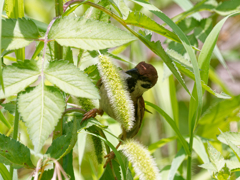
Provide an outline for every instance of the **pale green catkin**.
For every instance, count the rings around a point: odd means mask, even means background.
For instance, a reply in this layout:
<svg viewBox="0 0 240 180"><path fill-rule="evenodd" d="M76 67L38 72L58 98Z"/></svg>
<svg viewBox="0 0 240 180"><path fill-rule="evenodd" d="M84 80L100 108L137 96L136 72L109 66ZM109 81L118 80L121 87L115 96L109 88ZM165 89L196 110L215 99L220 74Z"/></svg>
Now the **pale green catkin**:
<svg viewBox="0 0 240 180"><path fill-rule="evenodd" d="M151 156L149 152L144 146L137 142L132 139L128 139L122 146L122 150L123 154L127 157L130 162L132 163L134 170L139 177L140 180L160 180L161 178L159 172L159 171L154 160Z"/></svg>
<svg viewBox="0 0 240 180"><path fill-rule="evenodd" d="M107 91L107 94L114 111L116 118L116 120L120 122L127 131L129 131L133 126L135 118L134 117L134 107L125 83L122 79L120 75L119 71L116 67L111 61L109 57L104 55L99 55L99 63L98 67L100 74L102 78L102 81Z"/></svg>
<svg viewBox="0 0 240 180"><path fill-rule="evenodd" d="M79 99L78 97L79 103L86 112L87 110L87 112L94 108L95 108L95 107L90 99L86 98L79 97Z"/></svg>

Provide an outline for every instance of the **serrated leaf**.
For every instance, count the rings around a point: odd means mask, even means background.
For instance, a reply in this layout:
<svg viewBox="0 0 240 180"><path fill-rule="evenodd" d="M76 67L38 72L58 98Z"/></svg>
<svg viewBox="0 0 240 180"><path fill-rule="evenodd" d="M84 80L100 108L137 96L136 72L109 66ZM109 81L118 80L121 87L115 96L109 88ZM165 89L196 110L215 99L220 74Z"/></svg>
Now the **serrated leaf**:
<svg viewBox="0 0 240 180"><path fill-rule="evenodd" d="M134 25L143 28L148 29L157 33L170 39L175 41L179 43L181 43L181 42L177 35L174 33L165 28L154 21L145 15L139 12L132 12L130 13L129 13L128 17L125 21L126 23L130 25Z"/></svg>
<svg viewBox="0 0 240 180"><path fill-rule="evenodd" d="M49 33L48 38L56 40L60 45L65 46L69 46L83 49L88 50L96 50L114 47L127 43L131 41L136 40L136 37L129 33L118 28L114 25L95 20L91 19L86 19L82 17L78 18L63 17L56 20L53 25Z"/></svg>
<svg viewBox="0 0 240 180"><path fill-rule="evenodd" d="M239 12L240 10L240 1L238 0L228 0L230 1L225 1L220 4L219 5L215 10L215 12L216 12L221 15L224 16L229 15L233 13Z"/></svg>
<svg viewBox="0 0 240 180"><path fill-rule="evenodd" d="M178 25L185 34L187 34L193 30L197 27L198 27L199 23L199 21L192 17L188 18L187 18L179 22Z"/></svg>
<svg viewBox="0 0 240 180"><path fill-rule="evenodd" d="M23 18L20 18L16 19L3 19L2 22L2 38L1 43L2 47L0 48L8 50L17 49L24 47L28 45L33 41L36 39L38 39L40 35L39 34L37 27L33 21L29 19Z"/></svg>
<svg viewBox="0 0 240 180"><path fill-rule="evenodd" d="M228 135L228 134L223 133L220 129L221 134L225 140L232 150L236 156L238 160L239 162L240 160L240 149L229 140Z"/></svg>
<svg viewBox="0 0 240 180"><path fill-rule="evenodd" d="M224 167L225 163L225 161L222 155L208 142L208 152L210 161L212 162L215 167L216 167L217 171L219 171Z"/></svg>
<svg viewBox="0 0 240 180"><path fill-rule="evenodd" d="M19 63L15 63L9 66L6 66L3 70L3 75L5 90L5 94L3 91L2 87L0 87L0 99L5 98L18 93L23 90L29 85L31 84L38 79L38 77L40 74L40 72L35 61L24 60L26 61Z"/></svg>
<svg viewBox="0 0 240 180"><path fill-rule="evenodd" d="M206 19L202 19L199 23L199 27L198 25L195 29L194 27L194 33L196 37L204 43L205 41L205 40L211 31L212 29L212 20L208 18Z"/></svg>
<svg viewBox="0 0 240 180"><path fill-rule="evenodd" d="M52 132L58 121L61 115L64 110L65 104L63 97L60 92L56 88L48 86L44 86L42 82L37 86L32 91L23 93L19 95L18 102L19 111L28 129L28 133L33 143L35 152L39 152L40 151L45 141L49 136Z"/></svg>
<svg viewBox="0 0 240 180"><path fill-rule="evenodd" d="M193 70L191 63L187 60L181 55L180 54L173 50L167 50L167 54L169 55L176 65L179 70L186 75L192 79L195 80L195 78ZM229 99L232 98L228 95L224 93L218 93L211 89L209 86L205 84L205 82L201 80L201 86L207 91L213 95L219 98L225 99Z"/></svg>
<svg viewBox="0 0 240 180"><path fill-rule="evenodd" d="M238 146L240 146L240 133L238 132L224 132L224 133L230 141L234 144ZM221 134L217 137L218 139L218 140L225 144L227 144L227 143L224 137L223 138L223 134Z"/></svg>
<svg viewBox="0 0 240 180"><path fill-rule="evenodd" d="M222 121L225 118L230 116L231 118L232 113L239 109L240 100L240 96L236 96L231 99L227 100L223 100L218 102L211 106L206 110L202 116L199 121L199 124L210 124Z"/></svg>
<svg viewBox="0 0 240 180"><path fill-rule="evenodd" d="M225 160L226 163L228 168L233 172L238 171L240 171L240 162L236 161L229 160Z"/></svg>
<svg viewBox="0 0 240 180"><path fill-rule="evenodd" d="M109 1L113 1L116 6L117 4L118 12L119 10L123 19L126 19L130 11L131 11L126 4L124 0L111 0ZM113 3L112 4L114 7Z"/></svg>
<svg viewBox="0 0 240 180"><path fill-rule="evenodd" d="M91 81L84 72L80 71L77 67L72 64L69 64L68 61L52 61L54 62L50 62L48 67L44 70L45 76L49 81L59 87L59 88L67 93L74 95L78 97L82 97L94 99L99 99L99 94L97 88L91 82Z"/></svg>
<svg viewBox="0 0 240 180"><path fill-rule="evenodd" d="M29 168L34 168L34 166L31 161L30 156L30 150L25 146L19 142L13 139L2 134L0 134L0 163L3 163L7 165L12 165L12 167L17 169L22 167Z"/></svg>

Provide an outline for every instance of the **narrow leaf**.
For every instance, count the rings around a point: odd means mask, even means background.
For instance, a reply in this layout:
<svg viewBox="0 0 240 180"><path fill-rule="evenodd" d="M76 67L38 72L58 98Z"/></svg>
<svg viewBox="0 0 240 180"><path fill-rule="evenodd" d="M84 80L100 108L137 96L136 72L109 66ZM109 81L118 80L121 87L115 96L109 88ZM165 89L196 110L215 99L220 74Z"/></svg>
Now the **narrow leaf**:
<svg viewBox="0 0 240 180"><path fill-rule="evenodd" d="M175 132L177 135L177 136L179 139L187 154L190 154L188 146L188 144L181 134L179 130L176 125L176 124L172 118L159 107L149 102L145 101L145 103L153 108L159 112L165 119Z"/></svg>
<svg viewBox="0 0 240 180"><path fill-rule="evenodd" d="M109 24L99 21L91 19L79 18L74 18L64 17L56 20L53 25L49 33L48 38L56 40L59 44L65 46L69 46L83 49L88 50L95 50L109 48L119 46L126 43L137 39L135 37L127 32L120 29L116 27L111 24Z"/></svg>
<svg viewBox="0 0 240 180"><path fill-rule="evenodd" d="M1 44L3 43L0 43L1 56L0 57L0 81L4 94L5 92L4 84L3 80L2 69L2 61L3 63L2 54L2 49ZM2 17L1 15L0 20L0 42L2 42ZM0 2L0 14L2 15L2 13L4 4L4 0Z"/></svg>
<svg viewBox="0 0 240 180"><path fill-rule="evenodd" d="M149 153L153 153L159 148L160 148L170 142L176 139L178 137L176 136L172 136L174 137L165 138L158 141L152 144L148 147L148 150L151 152Z"/></svg>
<svg viewBox="0 0 240 180"><path fill-rule="evenodd" d="M29 85L31 84L38 79L38 77L40 74L40 72L37 66L35 61L33 61L25 60L24 63L14 63L14 64L10 66L6 66L3 70L3 74L5 89L5 94L3 91L2 87L0 87L0 99L5 98L18 93L23 90Z"/></svg>
<svg viewBox="0 0 240 180"><path fill-rule="evenodd" d="M95 84L92 84L90 79L81 71L75 66L73 64L69 64L68 61L52 61L54 62L50 62L48 67L44 70L45 76L50 82L54 84L67 93L74 95L78 97L82 97L94 99L99 99L99 96L98 91L94 85Z"/></svg>
<svg viewBox="0 0 240 180"><path fill-rule="evenodd" d="M179 43L181 43L181 42L177 35L174 33L165 28L154 21L145 15L139 12L132 12L130 13L129 13L128 17L125 21L126 23L130 25L134 25L143 28L148 29L157 33L170 39L175 41Z"/></svg>
<svg viewBox="0 0 240 180"><path fill-rule="evenodd" d="M1 177L5 180L10 180L11 178L10 174L8 170L4 164L0 163L0 176L1 174L0 178Z"/></svg>
<svg viewBox="0 0 240 180"><path fill-rule="evenodd" d="M10 130L11 126L11 125L6 119L1 110L0 113L0 122L1 120L3 124L4 123Z"/></svg>
<svg viewBox="0 0 240 180"><path fill-rule="evenodd" d="M1 43L2 47L0 48L8 50L17 49L24 47L28 45L33 41L39 38L40 35L39 34L37 27L33 21L29 19L23 18L20 18L16 19L3 19L2 22L2 38Z"/></svg>
<svg viewBox="0 0 240 180"><path fill-rule="evenodd" d="M12 167L17 169L22 167L29 168L34 168L34 166L31 161L30 156L30 150L25 146L19 142L13 139L2 134L0 134L0 163L3 163L7 165L12 165Z"/></svg>
<svg viewBox="0 0 240 180"><path fill-rule="evenodd" d="M169 173L168 180L173 180L178 169L184 160L187 155L185 151L184 152L184 148L181 148L177 153L173 160L171 164L171 167Z"/></svg>
<svg viewBox="0 0 240 180"><path fill-rule="evenodd" d="M51 134L59 119L60 118L65 106L64 100L61 94L56 88L45 86L41 83L36 87L32 91L23 93L19 95L18 103L19 111L28 129L29 135L33 143L35 152L39 152L40 151L45 141L49 136Z"/></svg>

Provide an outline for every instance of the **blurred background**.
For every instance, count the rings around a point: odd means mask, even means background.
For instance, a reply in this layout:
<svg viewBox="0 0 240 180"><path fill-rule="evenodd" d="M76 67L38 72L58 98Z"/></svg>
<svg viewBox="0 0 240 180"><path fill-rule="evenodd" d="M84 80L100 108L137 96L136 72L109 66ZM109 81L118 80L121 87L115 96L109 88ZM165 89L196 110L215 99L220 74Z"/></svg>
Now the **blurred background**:
<svg viewBox="0 0 240 180"><path fill-rule="evenodd" d="M173 107L170 96L171 88L175 88L178 102L176 103L177 113L178 125L181 133L186 137L188 136L188 119L189 103L190 97L178 82L174 79L174 85L171 84L173 77L163 63L163 61L140 42L140 40L132 43L119 54L123 59L128 60L136 64L141 61L145 61L153 64L157 69L159 77L157 85L155 87L144 94L144 99L159 106L171 116L176 116L173 112ZM235 16L227 20L220 33L217 44L228 66L228 70L222 66L218 59L213 55L211 62L213 73L208 85L218 92L228 92L236 96L240 94L240 16ZM151 144L167 137L170 143L163 143L163 146L158 148L153 154L154 157L160 170L171 165L171 163L178 150L178 146L174 132L164 119L150 107L146 107L151 113L146 112L142 126L140 131L135 138L147 147ZM202 121L198 127L196 134L204 138L213 140L221 153L228 157L232 156L226 148L217 142L216 135L220 134L218 127L223 131L233 131L238 132L239 122L239 108L235 111L236 115L231 119L222 115L219 121L212 123L214 126L209 125L210 122ZM93 179L97 179L98 175L102 173L102 165L96 165L96 159L92 158L94 156L93 149L93 144L89 141L87 136L87 142L84 148L85 152L80 166L79 163L79 153L78 148L74 148L74 163L76 179L83 179L88 180ZM54 17L54 0L25 0L25 15L42 22L47 25ZM185 11L179 4L171 0L153 0L149 1L165 13L168 17L172 18ZM203 164L202 160L195 154L193 161L193 166L192 170L193 180L211 179L208 171L201 168L197 165ZM221 100L205 92L203 114L210 107ZM34 148L28 136L25 125L21 121L20 126L20 138L23 143L29 147ZM140 6L128 1L127 4L130 8L144 13L159 23L164 23L150 13L143 10ZM105 115L102 119L108 119L109 127L117 136L121 133L120 126ZM216 22L223 18L208 11L200 11L201 18L211 18ZM18 172L20 180L31 179L32 171L24 169L19 169ZM35 50L36 44L32 42L26 49L26 59L30 59ZM72 16L82 16L88 7L84 5L76 9ZM160 40L166 49L168 44L164 44L166 38L159 35L160 34L153 33L152 41ZM94 64L95 60L89 61L86 59L81 59L80 70L89 65ZM193 85L193 81L185 76L182 76L191 92ZM41 152L45 152L51 143L51 138L49 138ZM6 134L6 127L0 121L0 132ZM129 69L128 64L116 61L124 69ZM7 64L12 63L11 55L3 60ZM13 122L13 118L11 114L6 111L5 114L8 119ZM79 52L73 49L73 57L76 61ZM201 1L198 0L192 0L193 5ZM183 165L182 171L184 175L186 170ZM202 44L200 41L198 49L201 49ZM82 144L78 143L76 147ZM115 23L119 28L119 24Z"/></svg>

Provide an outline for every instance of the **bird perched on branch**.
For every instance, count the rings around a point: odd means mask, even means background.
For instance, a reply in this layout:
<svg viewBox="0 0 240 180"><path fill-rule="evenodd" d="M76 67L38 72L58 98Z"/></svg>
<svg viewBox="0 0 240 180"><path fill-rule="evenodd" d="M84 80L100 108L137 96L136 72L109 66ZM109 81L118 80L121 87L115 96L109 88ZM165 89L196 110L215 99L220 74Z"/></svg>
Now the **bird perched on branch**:
<svg viewBox="0 0 240 180"><path fill-rule="evenodd" d="M144 62L140 62L136 67L130 70L126 71L123 75L126 82L127 88L130 94L130 97L133 103L134 109L134 118L135 118L133 127L128 131L126 131L122 126L122 133L119 137L123 140L130 138L133 138L138 132L141 126L145 110L145 106L143 96L142 98L143 93L151 88L156 84L158 77L156 69L150 64L148 64ZM114 109L111 104L107 94L107 91L101 79L97 82L97 86L99 89L101 99L99 101L99 109L93 109L88 112L84 115L83 121L91 117L95 117L97 113L98 114L101 115L105 112L111 117L116 120L116 116L114 112ZM112 159L114 158L114 153L112 152L106 156L108 159L105 165ZM122 141L120 141L116 148L120 146L121 142Z"/></svg>

